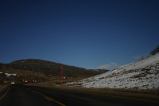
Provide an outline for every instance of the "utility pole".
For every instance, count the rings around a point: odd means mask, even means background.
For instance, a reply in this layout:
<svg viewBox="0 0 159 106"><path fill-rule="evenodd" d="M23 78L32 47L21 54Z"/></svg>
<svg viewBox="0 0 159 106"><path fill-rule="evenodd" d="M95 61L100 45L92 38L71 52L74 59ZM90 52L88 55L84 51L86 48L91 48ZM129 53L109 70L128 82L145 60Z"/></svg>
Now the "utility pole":
<svg viewBox="0 0 159 106"><path fill-rule="evenodd" d="M64 69L62 63L60 66L60 79L61 85L63 83L64 77Z"/></svg>

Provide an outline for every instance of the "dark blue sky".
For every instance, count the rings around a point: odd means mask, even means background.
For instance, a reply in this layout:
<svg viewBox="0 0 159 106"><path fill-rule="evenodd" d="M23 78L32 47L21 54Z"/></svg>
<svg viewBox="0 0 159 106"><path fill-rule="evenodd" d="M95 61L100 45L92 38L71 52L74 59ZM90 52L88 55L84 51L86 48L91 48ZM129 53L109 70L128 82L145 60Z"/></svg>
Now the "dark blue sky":
<svg viewBox="0 0 159 106"><path fill-rule="evenodd" d="M148 54L149 52L159 44L159 0L31 0L0 0L0 62L9 62L16 59L33 58L49 60L82 67L89 68L94 68L104 64L114 63L121 64L127 63L132 61L136 57Z"/></svg>

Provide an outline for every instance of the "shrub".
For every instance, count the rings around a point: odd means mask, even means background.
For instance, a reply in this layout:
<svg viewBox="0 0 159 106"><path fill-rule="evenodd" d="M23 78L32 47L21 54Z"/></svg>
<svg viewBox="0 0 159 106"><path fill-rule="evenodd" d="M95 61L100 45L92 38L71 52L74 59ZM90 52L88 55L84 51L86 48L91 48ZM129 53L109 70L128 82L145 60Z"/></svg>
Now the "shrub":
<svg viewBox="0 0 159 106"><path fill-rule="evenodd" d="M159 46L157 46L154 50L150 52L151 55L155 55L155 54L159 53Z"/></svg>

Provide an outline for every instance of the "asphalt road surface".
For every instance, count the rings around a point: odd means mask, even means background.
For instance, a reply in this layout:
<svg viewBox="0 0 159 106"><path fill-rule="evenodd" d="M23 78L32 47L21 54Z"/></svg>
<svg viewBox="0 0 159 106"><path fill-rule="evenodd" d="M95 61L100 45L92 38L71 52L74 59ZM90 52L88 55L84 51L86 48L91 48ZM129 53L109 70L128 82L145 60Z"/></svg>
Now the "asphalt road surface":
<svg viewBox="0 0 159 106"><path fill-rule="evenodd" d="M17 85L7 88L9 89L5 91L7 92L5 93L3 98L0 98L0 106L159 106L159 104L146 103L135 101L130 101L119 99L114 99L108 96L104 96L100 97L92 96L85 94L75 93L74 91L70 92L58 90L52 90L35 87L32 87Z"/></svg>

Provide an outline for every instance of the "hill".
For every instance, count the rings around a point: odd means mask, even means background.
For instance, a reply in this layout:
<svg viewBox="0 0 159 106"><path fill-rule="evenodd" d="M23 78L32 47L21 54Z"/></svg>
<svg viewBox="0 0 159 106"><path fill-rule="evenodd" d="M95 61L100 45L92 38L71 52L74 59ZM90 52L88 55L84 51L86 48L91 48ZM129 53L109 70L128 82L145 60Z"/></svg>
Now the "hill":
<svg viewBox="0 0 159 106"><path fill-rule="evenodd" d="M9 73L16 73L19 80L25 79L29 80L33 80L38 79L39 81L50 80L55 80L59 79L60 74L60 70L61 64L63 67L64 77L68 79L69 81L70 79L72 80L85 78L99 74L100 74L107 71L108 70L91 70L83 68L72 66L67 65L59 63L44 60L36 59L25 59L21 60L17 60L12 62L8 64L0 64L0 72Z"/></svg>
<svg viewBox="0 0 159 106"><path fill-rule="evenodd" d="M92 77L76 82L69 83L66 85L76 85L88 88L120 88L129 89L127 88L136 89L158 89L159 87L159 53L155 53L157 54L151 55L143 59L133 63L122 66L117 69Z"/></svg>

